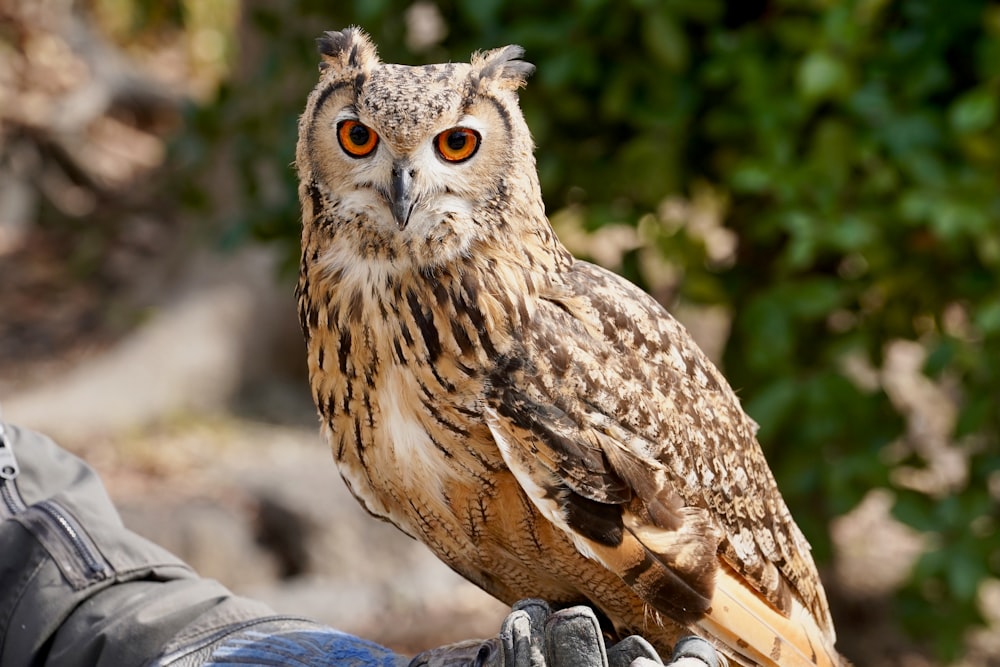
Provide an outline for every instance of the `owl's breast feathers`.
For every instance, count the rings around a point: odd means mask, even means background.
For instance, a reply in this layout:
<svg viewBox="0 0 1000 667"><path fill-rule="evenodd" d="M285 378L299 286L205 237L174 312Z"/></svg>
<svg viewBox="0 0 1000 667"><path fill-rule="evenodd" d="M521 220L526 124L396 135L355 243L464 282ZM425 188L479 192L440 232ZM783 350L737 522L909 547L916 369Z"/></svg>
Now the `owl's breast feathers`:
<svg viewBox="0 0 1000 667"><path fill-rule="evenodd" d="M824 593L807 544L785 506L755 437L755 426L724 379L677 321L649 296L611 272L577 260L540 290L530 323L518 332L518 344L491 372L487 392L489 425L508 465L548 519L569 533L579 550L615 572L652 607L687 625L700 621L718 635L718 616L756 599L769 627L806 616L806 662L833 649L834 633ZM765 655L781 653L768 634ZM739 603L731 599L752 592Z"/></svg>

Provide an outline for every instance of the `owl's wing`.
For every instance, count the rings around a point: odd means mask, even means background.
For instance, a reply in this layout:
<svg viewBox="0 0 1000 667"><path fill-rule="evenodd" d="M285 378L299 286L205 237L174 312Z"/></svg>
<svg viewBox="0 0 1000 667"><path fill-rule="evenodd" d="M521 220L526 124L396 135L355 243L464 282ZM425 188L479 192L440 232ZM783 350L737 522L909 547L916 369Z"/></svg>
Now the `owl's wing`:
<svg viewBox="0 0 1000 667"><path fill-rule="evenodd" d="M807 544L785 506L754 435L755 427L729 386L679 323L648 295L609 271L578 261L565 272L563 282L542 295L518 351L502 360L491 377L487 422L508 465L541 512L569 535L580 551L615 572L652 607L689 626L699 625L729 644L751 644L741 652L755 658L779 652L804 654L802 665L833 643L833 630L824 595ZM786 637L811 626L805 637Z"/></svg>

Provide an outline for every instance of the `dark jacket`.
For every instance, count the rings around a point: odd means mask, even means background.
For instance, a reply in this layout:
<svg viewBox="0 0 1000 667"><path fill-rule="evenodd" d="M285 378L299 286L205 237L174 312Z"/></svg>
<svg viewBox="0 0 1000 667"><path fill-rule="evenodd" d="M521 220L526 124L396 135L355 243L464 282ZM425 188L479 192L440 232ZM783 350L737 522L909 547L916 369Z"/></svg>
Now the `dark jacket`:
<svg viewBox="0 0 1000 667"><path fill-rule="evenodd" d="M262 603L236 596L215 581L200 578L192 569L164 549L125 528L93 469L42 435L0 422L0 666L11 667L45 665L59 666L202 665L241 661L241 653L252 652L255 664L287 664L290 655L279 655L286 645L298 653L314 649L321 654L305 656L310 664L405 664L406 660L383 648L300 618L280 617ZM255 642L260 636L269 638L264 651Z"/></svg>

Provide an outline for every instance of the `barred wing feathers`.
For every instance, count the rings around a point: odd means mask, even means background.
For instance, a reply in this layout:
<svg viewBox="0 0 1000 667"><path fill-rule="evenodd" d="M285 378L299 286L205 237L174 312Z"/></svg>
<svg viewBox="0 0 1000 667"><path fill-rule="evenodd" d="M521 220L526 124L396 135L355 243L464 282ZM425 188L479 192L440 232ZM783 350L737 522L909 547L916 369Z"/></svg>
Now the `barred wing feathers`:
<svg viewBox="0 0 1000 667"><path fill-rule="evenodd" d="M507 464L542 513L570 536L578 550L620 576L649 606L683 624L708 631L742 655L762 664L836 664L833 628L822 588L806 541L791 518L755 438L755 426L724 379L677 321L643 291L600 267L577 260L540 297L534 316L515 350L504 358L489 378L487 422Z"/></svg>

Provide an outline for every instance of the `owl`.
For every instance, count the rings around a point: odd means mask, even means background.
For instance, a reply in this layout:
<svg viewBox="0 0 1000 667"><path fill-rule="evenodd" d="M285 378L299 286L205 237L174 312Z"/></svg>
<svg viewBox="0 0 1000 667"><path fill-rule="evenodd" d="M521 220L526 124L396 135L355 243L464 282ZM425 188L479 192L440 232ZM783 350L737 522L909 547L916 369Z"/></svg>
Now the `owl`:
<svg viewBox="0 0 1000 667"><path fill-rule="evenodd" d="M312 396L344 481L367 510L424 543L451 568L505 602L539 596L556 605L592 605L614 635L641 633L665 654L679 637L694 633L708 638L735 663L749 665L840 665L827 601L806 541L787 510L756 439L754 426L728 384L679 323L652 298L617 275L572 256L558 241L545 215L528 128L516 95L533 68L515 45L472 56L471 62L414 67L382 63L364 32L351 28L320 37L320 78L300 119L296 160L303 220L298 313L305 336Z"/></svg>

